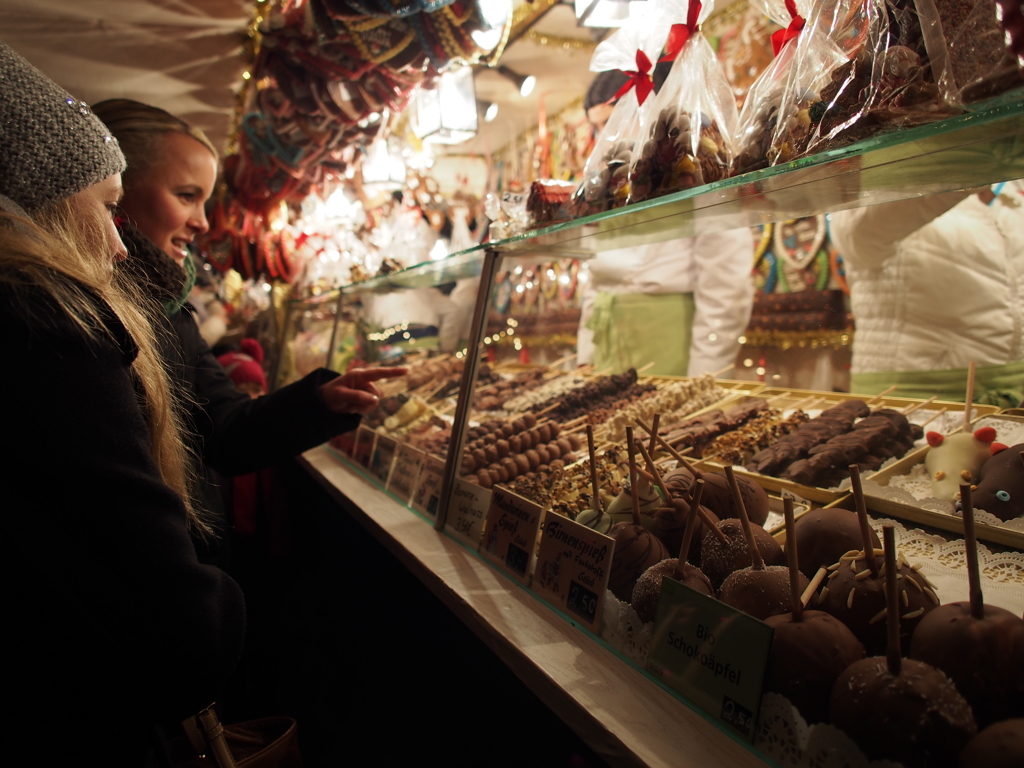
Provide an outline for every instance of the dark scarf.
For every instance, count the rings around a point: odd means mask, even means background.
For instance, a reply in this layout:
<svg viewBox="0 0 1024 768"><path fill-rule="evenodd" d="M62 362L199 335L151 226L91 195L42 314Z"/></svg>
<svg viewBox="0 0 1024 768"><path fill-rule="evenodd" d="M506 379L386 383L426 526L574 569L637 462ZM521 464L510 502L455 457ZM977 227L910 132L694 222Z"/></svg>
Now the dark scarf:
<svg viewBox="0 0 1024 768"><path fill-rule="evenodd" d="M187 257L182 268L134 226L127 222L118 222L118 229L129 254L128 259L119 265L119 269L162 307L165 316L171 317L181 310L187 300L196 277L193 260Z"/></svg>

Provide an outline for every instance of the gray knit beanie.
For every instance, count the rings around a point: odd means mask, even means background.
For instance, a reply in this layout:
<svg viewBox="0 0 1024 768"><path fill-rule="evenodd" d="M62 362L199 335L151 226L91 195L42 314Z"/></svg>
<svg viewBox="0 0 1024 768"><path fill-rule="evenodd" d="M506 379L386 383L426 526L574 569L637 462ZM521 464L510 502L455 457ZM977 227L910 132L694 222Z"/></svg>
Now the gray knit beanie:
<svg viewBox="0 0 1024 768"><path fill-rule="evenodd" d="M9 198L31 214L42 206L68 197L124 169L126 162L116 140L85 103L74 98L6 45L0 42L0 195Z"/></svg>

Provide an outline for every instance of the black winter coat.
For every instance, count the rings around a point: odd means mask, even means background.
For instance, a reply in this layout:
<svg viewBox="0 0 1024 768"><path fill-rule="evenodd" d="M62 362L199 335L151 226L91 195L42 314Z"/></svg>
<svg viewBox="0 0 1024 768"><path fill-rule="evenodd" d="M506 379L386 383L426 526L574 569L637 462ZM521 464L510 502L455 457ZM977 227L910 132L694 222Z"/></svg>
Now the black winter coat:
<svg viewBox="0 0 1024 768"><path fill-rule="evenodd" d="M125 267L136 270L135 276L151 298L166 309L162 314L165 332L161 339L164 358L170 367L188 408L189 426L194 431L197 452L208 469L227 476L246 474L280 463L359 425L360 416L351 414L337 415L330 412L319 397L319 387L340 375L326 369L318 369L301 380L268 395L254 400L238 391L201 336L190 307L186 304L180 308L183 295L187 290L184 271L138 230L129 225L121 226L121 233L130 255ZM223 517L219 494L212 474L207 471L202 496L207 509Z"/></svg>
<svg viewBox="0 0 1024 768"><path fill-rule="evenodd" d="M155 723L180 721L215 699L238 659L243 639L245 615L241 590L223 571L199 563L180 499L163 483L150 451L148 428L140 406L130 366L138 351L128 332L105 303L87 293L103 313L111 338L90 339L39 289L17 289L0 282L0 337L5 367L0 378L0 401L4 405L3 434L8 447L0 468L3 529L1 646L4 650L0 687L8 704L2 721L4 759L12 765L73 765L136 766L153 764Z"/></svg>

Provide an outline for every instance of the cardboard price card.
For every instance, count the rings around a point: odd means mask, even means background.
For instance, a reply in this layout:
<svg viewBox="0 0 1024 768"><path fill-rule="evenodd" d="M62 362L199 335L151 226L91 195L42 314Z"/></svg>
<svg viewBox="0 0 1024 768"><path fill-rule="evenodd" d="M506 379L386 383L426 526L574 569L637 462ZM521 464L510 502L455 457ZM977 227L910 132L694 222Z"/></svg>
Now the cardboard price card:
<svg viewBox="0 0 1024 768"><path fill-rule="evenodd" d="M691 701L749 740L753 739L761 698L763 678L773 637L773 628L752 617L666 577L663 583L647 665L648 670Z"/></svg>
<svg viewBox="0 0 1024 768"><path fill-rule="evenodd" d="M411 498L411 505L420 513L432 517L436 517L441 491L445 463L432 456L424 454L423 464Z"/></svg>
<svg viewBox="0 0 1024 768"><path fill-rule="evenodd" d="M375 431L364 426L360 425L357 430L356 438L351 457L356 464L368 468L374 447L377 434Z"/></svg>
<svg viewBox="0 0 1024 768"><path fill-rule="evenodd" d="M504 569L524 584L528 586L530 561L534 550L543 510L540 506L505 489L494 488L492 494L485 525L481 553L486 559Z"/></svg>
<svg viewBox="0 0 1024 768"><path fill-rule="evenodd" d="M397 448L390 476L387 483L386 489L408 504L420 474L426 455L425 453L407 444L402 444Z"/></svg>
<svg viewBox="0 0 1024 768"><path fill-rule="evenodd" d="M492 492L460 478L456 478L452 493L447 516L446 527L452 533L474 548L478 547L485 516L490 505Z"/></svg>
<svg viewBox="0 0 1024 768"><path fill-rule="evenodd" d="M378 434L370 461L369 470L382 484L386 486L397 447L397 440Z"/></svg>
<svg viewBox="0 0 1024 768"><path fill-rule="evenodd" d="M603 603L609 577L614 547L614 540L574 521L548 511L545 518L532 586L533 591L595 631L600 631Z"/></svg>

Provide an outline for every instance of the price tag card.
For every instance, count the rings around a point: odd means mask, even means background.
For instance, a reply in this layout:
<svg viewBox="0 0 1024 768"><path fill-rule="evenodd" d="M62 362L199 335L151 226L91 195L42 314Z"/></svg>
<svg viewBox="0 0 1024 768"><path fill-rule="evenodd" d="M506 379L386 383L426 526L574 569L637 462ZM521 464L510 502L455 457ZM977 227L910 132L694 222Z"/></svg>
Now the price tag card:
<svg viewBox="0 0 1024 768"><path fill-rule="evenodd" d="M530 560L535 548L543 510L540 506L505 489L496 488L492 490L491 502L488 510L480 551L485 558L507 571L528 587Z"/></svg>
<svg viewBox="0 0 1024 768"><path fill-rule="evenodd" d="M415 485L419 478L426 455L425 453L407 444L400 444L396 452L390 476L387 483L386 489L406 503L410 501Z"/></svg>
<svg viewBox="0 0 1024 768"><path fill-rule="evenodd" d="M360 425L357 430L356 439L351 456L354 462L359 465L364 467L368 467L375 443L377 433L373 430L367 427Z"/></svg>
<svg viewBox="0 0 1024 768"><path fill-rule="evenodd" d="M371 455L369 470L382 484L386 485L392 465L397 446L396 440L378 434L374 448Z"/></svg>
<svg viewBox="0 0 1024 768"><path fill-rule="evenodd" d="M647 664L647 669L692 702L749 740L753 738L762 691L763 678L773 637L772 628L752 617L666 577L663 582Z"/></svg>
<svg viewBox="0 0 1024 768"><path fill-rule="evenodd" d="M490 505L492 491L456 477L446 521L446 526L451 532L464 540L469 545L475 548L479 546L481 533L485 516Z"/></svg>
<svg viewBox="0 0 1024 768"><path fill-rule="evenodd" d="M436 517L441 491L444 468L444 462L425 453L422 468L411 498L411 505L420 513L432 517Z"/></svg>
<svg viewBox="0 0 1024 768"><path fill-rule="evenodd" d="M548 511L545 517L532 587L535 592L596 632L600 630L603 601L609 577L614 545L613 539L567 518Z"/></svg>

